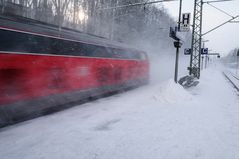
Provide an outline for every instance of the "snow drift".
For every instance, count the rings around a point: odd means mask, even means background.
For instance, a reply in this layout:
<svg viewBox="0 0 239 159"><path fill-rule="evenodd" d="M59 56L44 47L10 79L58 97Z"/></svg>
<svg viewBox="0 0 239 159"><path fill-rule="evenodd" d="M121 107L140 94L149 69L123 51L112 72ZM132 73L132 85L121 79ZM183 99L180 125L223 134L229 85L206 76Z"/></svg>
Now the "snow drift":
<svg viewBox="0 0 239 159"><path fill-rule="evenodd" d="M163 83L159 86L159 88L154 96L155 99L161 101L159 102L168 103L170 104L182 102L189 101L192 99L192 95L184 89L181 85L177 84L172 80L174 79L171 79Z"/></svg>

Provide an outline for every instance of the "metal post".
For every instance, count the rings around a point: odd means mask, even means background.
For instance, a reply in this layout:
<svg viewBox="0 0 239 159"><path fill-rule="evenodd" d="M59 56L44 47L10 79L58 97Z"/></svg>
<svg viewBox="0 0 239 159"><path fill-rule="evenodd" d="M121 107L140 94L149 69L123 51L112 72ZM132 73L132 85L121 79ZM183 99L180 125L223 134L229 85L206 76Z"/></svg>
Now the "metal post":
<svg viewBox="0 0 239 159"><path fill-rule="evenodd" d="M177 78L178 80L178 67L179 53L179 47L177 47L176 50L176 54L175 67L175 73L174 80L176 84L178 82Z"/></svg>
<svg viewBox="0 0 239 159"><path fill-rule="evenodd" d="M177 46L176 48L176 52L175 67L175 73L174 80L176 84L178 81L178 68L179 54L179 50L180 46ZM179 9L178 25L178 30L176 31L180 31L181 18L182 4L182 0L180 0ZM180 43L180 40L177 40L178 43Z"/></svg>
<svg viewBox="0 0 239 159"><path fill-rule="evenodd" d="M181 19L182 5L182 0L180 0L179 8L179 12L178 23L178 29L180 30Z"/></svg>
<svg viewBox="0 0 239 159"><path fill-rule="evenodd" d="M192 41L191 50L192 50L191 55L190 61L189 74L194 76L195 77L199 79L200 77L200 72L201 54L201 41L202 23L202 8L203 4L202 0L195 0L194 6L194 10L193 27Z"/></svg>
<svg viewBox="0 0 239 159"><path fill-rule="evenodd" d="M204 56L202 55L201 54L202 58L201 56L202 60L202 65L201 70L205 69L203 68L204 66Z"/></svg>
<svg viewBox="0 0 239 159"><path fill-rule="evenodd" d="M237 51L237 73L236 73L238 76L239 64L239 48Z"/></svg>
<svg viewBox="0 0 239 159"><path fill-rule="evenodd" d="M204 57L205 56L201 55L202 61L201 70L205 69L204 68ZM202 41L202 47L204 50L205 46L205 41Z"/></svg>
<svg viewBox="0 0 239 159"><path fill-rule="evenodd" d="M202 55L201 54L202 58L202 64L201 69L202 67L201 71L202 70L205 68L206 70L207 64L207 55L204 56ZM208 42L210 40L205 40L203 41L202 42L202 46L203 44L202 48L205 48L205 42ZM204 64L204 57L205 59L205 67Z"/></svg>
<svg viewBox="0 0 239 159"><path fill-rule="evenodd" d="M208 62L208 55L206 55L205 60L205 70L207 68Z"/></svg>
<svg viewBox="0 0 239 159"><path fill-rule="evenodd" d="M237 56L237 66L236 73L238 76L239 64L239 56Z"/></svg>

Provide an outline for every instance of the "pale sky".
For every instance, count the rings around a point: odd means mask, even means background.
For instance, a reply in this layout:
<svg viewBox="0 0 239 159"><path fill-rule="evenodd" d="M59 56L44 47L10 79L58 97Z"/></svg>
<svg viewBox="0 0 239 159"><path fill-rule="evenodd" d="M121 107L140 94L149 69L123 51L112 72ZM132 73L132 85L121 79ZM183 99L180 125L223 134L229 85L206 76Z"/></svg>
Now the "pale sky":
<svg viewBox="0 0 239 159"><path fill-rule="evenodd" d="M218 52L222 54L223 55L227 54L229 51L237 47L239 47L239 23L228 23L222 27L206 35L205 35L204 39L210 41L206 43L207 47L214 52ZM230 16L227 15L204 3L203 8L203 29L202 34L222 23L230 19ZM233 1L225 2L213 3L211 4L229 13L230 15L235 16L239 15L239 0L235 0ZM176 19L178 19L179 0L175 2L165 2L164 5L167 10L168 8L168 12ZM182 11L184 13L190 12L191 13L191 17L193 17L194 1L195 0L183 0ZM212 1L210 0L203 0L206 1ZM237 18L237 21L239 21L239 18ZM192 24L192 19L191 22Z"/></svg>

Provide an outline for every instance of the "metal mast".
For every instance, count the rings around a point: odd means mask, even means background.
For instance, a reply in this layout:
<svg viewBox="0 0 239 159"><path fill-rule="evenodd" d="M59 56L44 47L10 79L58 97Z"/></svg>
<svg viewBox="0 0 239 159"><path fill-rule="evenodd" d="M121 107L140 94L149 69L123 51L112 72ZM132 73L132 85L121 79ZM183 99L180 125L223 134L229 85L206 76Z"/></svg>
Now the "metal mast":
<svg viewBox="0 0 239 159"><path fill-rule="evenodd" d="M190 61L189 74L194 76L195 77L199 79L200 77L200 71L201 53L201 44L202 22L202 10L203 4L202 0L195 0L194 7L194 11L193 26L191 51L191 56Z"/></svg>

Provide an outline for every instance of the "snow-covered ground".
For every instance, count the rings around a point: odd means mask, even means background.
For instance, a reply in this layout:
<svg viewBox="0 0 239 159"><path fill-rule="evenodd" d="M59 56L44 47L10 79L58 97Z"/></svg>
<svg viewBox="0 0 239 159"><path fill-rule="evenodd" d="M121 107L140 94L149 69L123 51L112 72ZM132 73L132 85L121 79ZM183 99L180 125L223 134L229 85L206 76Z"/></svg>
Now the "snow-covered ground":
<svg viewBox="0 0 239 159"><path fill-rule="evenodd" d="M203 71L199 86L185 91L181 86L174 84L172 79L163 81L158 83L154 81L149 85L127 92L81 105L61 112L39 118L0 130L0 158L3 159L192 159L196 158L207 159L239 159L239 98L237 93L223 76L220 69L212 68Z"/></svg>

